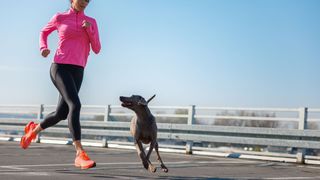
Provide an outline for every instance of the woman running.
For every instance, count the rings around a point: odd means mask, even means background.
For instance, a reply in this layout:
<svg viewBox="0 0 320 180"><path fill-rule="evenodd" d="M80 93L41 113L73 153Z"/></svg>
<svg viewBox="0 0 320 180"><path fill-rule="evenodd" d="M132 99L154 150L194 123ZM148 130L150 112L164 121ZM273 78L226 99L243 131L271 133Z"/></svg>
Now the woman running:
<svg viewBox="0 0 320 180"><path fill-rule="evenodd" d="M81 136L80 115L81 103L78 94L83 78L84 69L86 65L90 50L90 45L94 53L98 54L101 48L99 37L98 28L95 19L89 17L84 14L84 11L90 0L70 0L71 7L67 12L55 14L50 21L42 30L40 34L40 49L42 57L46 57L49 55L50 51L47 44L47 38L52 31L57 30L59 38L59 44L55 54L53 62L50 69L50 74L52 82L60 93L58 105L55 112L48 114L40 124L36 124L33 122L29 122L25 128L25 134L21 139L20 145L24 149L28 148L32 140L34 140L39 132L49 127L53 126L62 120L68 119L68 126L72 136L76 151L75 166L83 169L87 169L96 166L95 162L91 160L83 148L81 142Z"/></svg>

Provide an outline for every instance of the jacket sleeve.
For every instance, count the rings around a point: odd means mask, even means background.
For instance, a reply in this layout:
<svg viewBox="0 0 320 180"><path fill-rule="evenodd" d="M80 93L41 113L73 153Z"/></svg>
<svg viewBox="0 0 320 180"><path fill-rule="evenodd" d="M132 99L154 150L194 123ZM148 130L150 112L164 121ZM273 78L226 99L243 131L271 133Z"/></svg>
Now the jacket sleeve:
<svg viewBox="0 0 320 180"><path fill-rule="evenodd" d="M54 15L45 27L41 30L40 35L39 41L40 49L41 52L46 49L48 49L47 39L50 33L54 31L55 30L57 30L57 16L59 14L57 14L55 15Z"/></svg>
<svg viewBox="0 0 320 180"><path fill-rule="evenodd" d="M97 24L95 20L93 20L91 26L88 28L86 28L87 34L88 34L91 46L92 49L94 53L98 54L100 52L101 48L101 46L99 36L98 28Z"/></svg>

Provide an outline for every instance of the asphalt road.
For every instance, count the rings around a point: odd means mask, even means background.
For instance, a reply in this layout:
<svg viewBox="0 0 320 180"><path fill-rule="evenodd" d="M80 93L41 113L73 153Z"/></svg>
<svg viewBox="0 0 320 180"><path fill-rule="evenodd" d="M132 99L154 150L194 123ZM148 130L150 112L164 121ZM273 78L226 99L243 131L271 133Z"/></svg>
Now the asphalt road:
<svg viewBox="0 0 320 180"><path fill-rule="evenodd" d="M287 163L248 160L228 158L212 157L160 152L163 160L169 169L168 173L162 172L156 159L153 151L152 162L159 167L156 173L151 173L144 169L137 155L136 151L110 148L86 147L86 149L91 158L97 162L97 167L87 170L81 170L73 166L75 153L73 147L69 145L63 145L41 144L34 143L29 149L25 150L21 149L18 142L14 142L0 141L0 180L67 180L89 180L112 179L217 179L226 179L230 180L237 179L273 179L280 180L284 179L288 180L295 179L320 179L320 166L310 165L302 165Z"/></svg>

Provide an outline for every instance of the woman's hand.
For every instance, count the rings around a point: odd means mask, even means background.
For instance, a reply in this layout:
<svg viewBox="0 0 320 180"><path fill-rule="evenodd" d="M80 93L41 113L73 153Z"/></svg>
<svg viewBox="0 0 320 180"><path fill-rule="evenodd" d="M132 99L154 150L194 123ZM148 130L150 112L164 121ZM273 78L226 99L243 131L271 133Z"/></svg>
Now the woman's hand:
<svg viewBox="0 0 320 180"><path fill-rule="evenodd" d="M89 28L91 25L91 23L85 20L82 22L82 27L85 28Z"/></svg>
<svg viewBox="0 0 320 180"><path fill-rule="evenodd" d="M44 49L41 53L42 56L46 58L50 53L50 50L48 49Z"/></svg>

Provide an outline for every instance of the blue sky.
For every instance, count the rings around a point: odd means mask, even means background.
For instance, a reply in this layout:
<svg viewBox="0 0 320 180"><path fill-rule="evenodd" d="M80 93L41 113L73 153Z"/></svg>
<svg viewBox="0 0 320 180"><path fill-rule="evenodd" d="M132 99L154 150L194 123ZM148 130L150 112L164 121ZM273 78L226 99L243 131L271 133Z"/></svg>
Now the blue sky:
<svg viewBox="0 0 320 180"><path fill-rule="evenodd" d="M85 77L80 93L82 104L98 105L119 104L118 96L137 94L147 97L157 94L151 105L187 105L243 107L320 107L320 1L315 0L125 0L92 0L85 13L95 18L99 27L102 49L99 55L91 53L85 72ZM0 73L1 86L0 93L0 104L56 104L57 92L50 80L49 69L58 40L56 31L49 38L49 47L53 53L46 59L40 56L38 43L40 30L56 12L66 11L69 7L68 0L38 0L34 2L23 0L10 0L2 3L0 36L2 41L0 43L1 54Z"/></svg>

